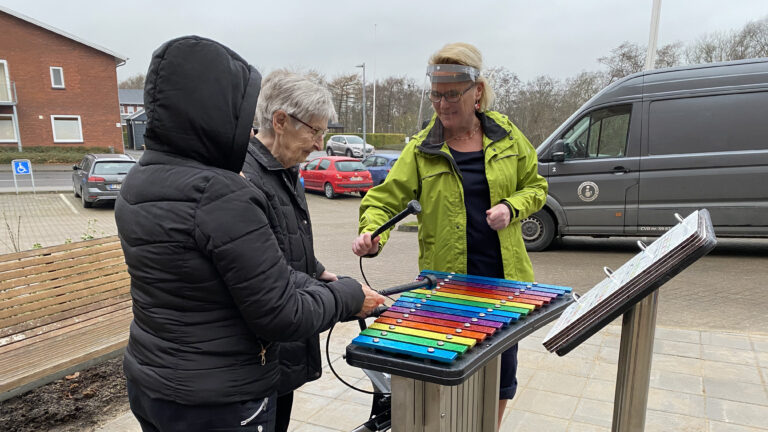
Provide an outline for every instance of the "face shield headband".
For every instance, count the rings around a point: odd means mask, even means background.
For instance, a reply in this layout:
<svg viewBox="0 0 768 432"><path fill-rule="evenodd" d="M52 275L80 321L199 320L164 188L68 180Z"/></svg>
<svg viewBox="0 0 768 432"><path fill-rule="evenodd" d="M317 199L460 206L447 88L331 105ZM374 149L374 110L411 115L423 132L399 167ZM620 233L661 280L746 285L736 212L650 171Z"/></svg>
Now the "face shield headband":
<svg viewBox="0 0 768 432"><path fill-rule="evenodd" d="M449 83L470 81L475 82L480 75L479 70L471 66L452 64L437 64L427 66L427 75L432 83Z"/></svg>

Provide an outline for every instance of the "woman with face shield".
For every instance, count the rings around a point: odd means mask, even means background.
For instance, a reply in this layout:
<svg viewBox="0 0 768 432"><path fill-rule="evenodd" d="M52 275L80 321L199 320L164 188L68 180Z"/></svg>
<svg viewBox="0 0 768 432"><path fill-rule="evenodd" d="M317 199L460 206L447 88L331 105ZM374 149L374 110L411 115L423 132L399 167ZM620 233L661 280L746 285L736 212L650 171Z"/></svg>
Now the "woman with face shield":
<svg viewBox="0 0 768 432"><path fill-rule="evenodd" d="M353 244L353 252L359 256L376 256L386 243L389 232L371 239L371 233L404 208L411 199L418 199L423 211L418 215L419 268L530 282L534 281L532 266L522 239L520 222L543 207L547 194L547 181L537 173L537 154L527 139L505 115L489 110L494 98L493 91L481 73L482 55L476 47L465 43L453 43L443 47L430 58L427 73L432 84L428 94L435 113L425 128L411 139L384 182L367 193L360 206L359 233ZM517 349L517 344L502 354L499 412L499 425L507 402L516 392Z"/></svg>

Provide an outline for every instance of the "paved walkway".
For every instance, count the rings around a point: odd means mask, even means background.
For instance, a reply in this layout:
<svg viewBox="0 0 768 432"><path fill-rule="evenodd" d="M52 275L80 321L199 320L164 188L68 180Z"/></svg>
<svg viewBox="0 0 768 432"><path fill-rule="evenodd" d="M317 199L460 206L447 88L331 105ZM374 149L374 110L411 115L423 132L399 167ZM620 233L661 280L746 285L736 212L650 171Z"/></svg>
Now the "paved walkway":
<svg viewBox="0 0 768 432"><path fill-rule="evenodd" d="M659 326L656 333L646 425L646 431L695 431L728 432L768 431L768 329L732 332ZM565 357L546 352L541 344L546 328L523 340L520 345L519 392L507 409L501 431L610 431L617 366L620 326L614 322ZM91 235L95 237L116 234L113 211L110 207L87 209L80 208L68 188L60 194L0 195L0 208L9 227L0 231L0 253L10 252L9 233L13 232L24 250L36 243L46 246ZM369 397L349 390L333 377L326 367L323 378L303 386L296 396L291 431L349 431L366 419L370 406ZM329 268L359 278L358 262L339 252L345 246L331 240L341 238L351 242L353 229L346 221L355 219L350 210L360 199L345 196L331 202L317 195L310 195L318 254ZM374 264L367 262L364 268L369 281L377 288L402 283L404 275L417 274L413 233L395 232L389 245ZM333 366L347 381L364 388L371 387L360 370L348 366L341 357L347 344L359 331L355 322L335 328L329 349ZM131 432L141 430L129 412L96 429L100 432Z"/></svg>

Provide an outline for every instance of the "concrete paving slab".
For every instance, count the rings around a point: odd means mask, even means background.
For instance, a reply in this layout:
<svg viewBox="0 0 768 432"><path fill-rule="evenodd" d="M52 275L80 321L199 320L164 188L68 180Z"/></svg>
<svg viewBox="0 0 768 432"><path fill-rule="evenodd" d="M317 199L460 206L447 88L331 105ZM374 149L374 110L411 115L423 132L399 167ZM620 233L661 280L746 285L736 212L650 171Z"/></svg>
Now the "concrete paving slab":
<svg viewBox="0 0 768 432"><path fill-rule="evenodd" d="M613 402L607 402L581 398L573 415L572 420L583 423L593 424L602 427L610 427L611 425L613 409Z"/></svg>
<svg viewBox="0 0 768 432"><path fill-rule="evenodd" d="M709 421L709 427L708 432L763 432L767 430L766 428L758 428L746 426L737 425L730 423L724 423L716 421Z"/></svg>
<svg viewBox="0 0 768 432"><path fill-rule="evenodd" d="M653 410L648 410L646 415L645 432L667 432L671 431L680 432L700 432L706 430L706 419Z"/></svg>
<svg viewBox="0 0 768 432"><path fill-rule="evenodd" d="M768 407L746 403L713 398L707 398L707 403L706 412L707 418L718 421L746 426L762 428L768 428Z"/></svg>
<svg viewBox="0 0 768 432"><path fill-rule="evenodd" d="M760 367L753 365L747 366L738 364L704 360L702 363L701 373L703 377L716 378L723 379L735 382L758 384L765 383L760 373Z"/></svg>
<svg viewBox="0 0 768 432"><path fill-rule="evenodd" d="M650 376L650 387L653 388L672 390L697 395L703 395L703 379L699 376L679 373L659 370L652 370Z"/></svg>
<svg viewBox="0 0 768 432"><path fill-rule="evenodd" d="M733 401L743 402L760 405L768 406L768 397L765 384L751 384L718 378L704 377L703 379L706 396Z"/></svg>
<svg viewBox="0 0 768 432"><path fill-rule="evenodd" d="M706 405L704 396L654 388L650 388L648 396L648 409L676 414L704 418Z"/></svg>
<svg viewBox="0 0 768 432"><path fill-rule="evenodd" d="M743 350L752 350L751 342L748 336L741 334L720 333L716 333L705 331L701 333L701 342L705 345L712 345L722 347L733 348Z"/></svg>
<svg viewBox="0 0 768 432"><path fill-rule="evenodd" d="M515 409L507 410L501 426L500 431L507 432L531 432L554 431L560 431L567 429L569 421L561 418L553 417L545 415L538 415L528 412Z"/></svg>

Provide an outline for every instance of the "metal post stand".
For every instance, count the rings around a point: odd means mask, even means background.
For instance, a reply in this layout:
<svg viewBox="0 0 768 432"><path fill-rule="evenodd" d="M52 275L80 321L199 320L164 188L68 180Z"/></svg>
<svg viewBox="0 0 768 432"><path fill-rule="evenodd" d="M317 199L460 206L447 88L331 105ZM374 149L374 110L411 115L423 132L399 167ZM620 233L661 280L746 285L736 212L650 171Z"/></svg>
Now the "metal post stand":
<svg viewBox="0 0 768 432"><path fill-rule="evenodd" d="M651 364L652 359L658 301L658 290L656 290L623 314L622 332L621 336L612 427L613 432L643 431L645 423Z"/></svg>
<svg viewBox="0 0 768 432"><path fill-rule="evenodd" d="M496 356L460 385L448 386L392 375L391 379L392 391L392 432L497 432L500 368L500 356Z"/></svg>

